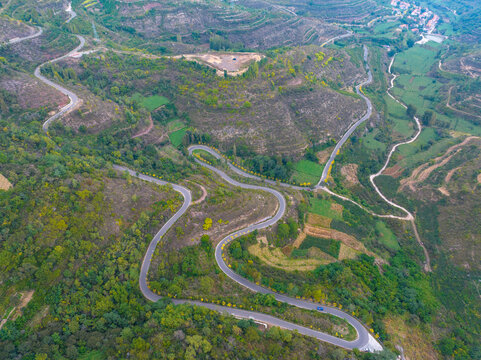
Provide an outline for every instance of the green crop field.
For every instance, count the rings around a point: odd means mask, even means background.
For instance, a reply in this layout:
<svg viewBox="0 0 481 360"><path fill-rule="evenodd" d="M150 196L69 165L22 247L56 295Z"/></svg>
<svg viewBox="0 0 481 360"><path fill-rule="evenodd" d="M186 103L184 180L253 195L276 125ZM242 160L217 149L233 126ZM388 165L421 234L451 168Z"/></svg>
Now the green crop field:
<svg viewBox="0 0 481 360"><path fill-rule="evenodd" d="M405 72L413 74L426 74L435 62L436 50L430 47L424 46L416 45L405 52L399 53L396 57L394 64L394 68L399 70L401 72Z"/></svg>
<svg viewBox="0 0 481 360"><path fill-rule="evenodd" d="M295 163L294 172L292 176L292 180L298 183L303 183L308 182L314 184L318 182L321 176L323 170L323 166L319 164L312 161L306 160L300 160L299 162Z"/></svg>
<svg viewBox="0 0 481 360"><path fill-rule="evenodd" d="M400 75L396 81L393 93L396 97L400 98L404 103L416 106L418 113L422 114L427 109L435 109L435 104L442 100L439 97L439 91L442 85L434 79L424 76Z"/></svg>
<svg viewBox="0 0 481 360"><path fill-rule="evenodd" d="M335 219L342 220L342 211L337 211L331 208L331 202L327 200L323 199L316 198L312 198L309 200L310 208L309 206L309 211L316 214L328 217L332 219Z"/></svg>
<svg viewBox="0 0 481 360"><path fill-rule="evenodd" d="M367 148L371 150L375 150L384 151L386 148L386 144L382 143L375 139L375 136L378 134L379 130L377 129L373 129L375 130L371 131L364 135L362 139L362 144Z"/></svg>
<svg viewBox="0 0 481 360"><path fill-rule="evenodd" d="M188 128L182 128L182 129L175 131L169 134L169 138L172 144L176 147L177 147L182 144L181 143L187 129Z"/></svg>
<svg viewBox="0 0 481 360"><path fill-rule="evenodd" d="M152 111L160 107L169 103L169 101L166 97L157 95L155 95L147 97L142 96L140 93L135 93L132 97L132 99L137 101L138 102L149 111Z"/></svg>
<svg viewBox="0 0 481 360"><path fill-rule="evenodd" d="M399 250L400 248L399 244L395 236L392 231L388 228L384 222L380 221L379 220L376 224L376 230L378 234L378 238L379 242L386 246L388 248L392 250Z"/></svg>
<svg viewBox="0 0 481 360"><path fill-rule="evenodd" d="M376 26L373 28L373 32L377 35L384 34L388 35L387 34L391 35L394 31L401 23L398 21L394 21L390 22L378 22Z"/></svg>
<svg viewBox="0 0 481 360"><path fill-rule="evenodd" d="M185 127L185 125L181 120L175 119L173 120L168 122L167 127L168 131L170 132L181 129Z"/></svg>
<svg viewBox="0 0 481 360"><path fill-rule="evenodd" d="M414 131L413 128L413 121L408 118L406 114L406 110L403 107L388 96L386 96L385 99L387 106L389 118L393 121L393 129L400 134L405 137L412 135Z"/></svg>
<svg viewBox="0 0 481 360"><path fill-rule="evenodd" d="M340 248L340 241L331 239L320 238L309 235L307 235L305 239L298 248L301 250L306 250L312 247L315 247L328 254L338 259Z"/></svg>

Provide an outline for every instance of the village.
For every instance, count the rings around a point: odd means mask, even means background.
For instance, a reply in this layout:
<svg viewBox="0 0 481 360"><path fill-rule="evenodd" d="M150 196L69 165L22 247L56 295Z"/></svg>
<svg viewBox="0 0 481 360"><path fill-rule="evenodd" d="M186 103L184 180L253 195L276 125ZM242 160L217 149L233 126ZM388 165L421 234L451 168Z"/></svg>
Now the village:
<svg viewBox="0 0 481 360"><path fill-rule="evenodd" d="M405 29L409 29L414 33L418 33L423 32L427 34L432 34L436 28L440 18L437 14L435 14L427 8L423 8L423 7L412 4L406 1L398 0L391 0L391 6L393 7L393 11L398 15L403 17L408 20L408 24L402 24L400 27L401 30Z"/></svg>

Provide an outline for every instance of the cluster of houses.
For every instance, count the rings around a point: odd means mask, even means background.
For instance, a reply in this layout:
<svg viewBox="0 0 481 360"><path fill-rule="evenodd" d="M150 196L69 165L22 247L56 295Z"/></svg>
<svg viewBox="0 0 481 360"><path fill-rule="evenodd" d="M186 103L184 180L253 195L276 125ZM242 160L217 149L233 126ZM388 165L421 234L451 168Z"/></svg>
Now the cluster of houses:
<svg viewBox="0 0 481 360"><path fill-rule="evenodd" d="M403 24L400 26L400 30L405 29L409 29L415 33L424 32L430 35L435 30L440 18L439 16L428 9L402 0L391 0L391 5L396 13L400 16L405 16L405 18L409 20L409 24Z"/></svg>

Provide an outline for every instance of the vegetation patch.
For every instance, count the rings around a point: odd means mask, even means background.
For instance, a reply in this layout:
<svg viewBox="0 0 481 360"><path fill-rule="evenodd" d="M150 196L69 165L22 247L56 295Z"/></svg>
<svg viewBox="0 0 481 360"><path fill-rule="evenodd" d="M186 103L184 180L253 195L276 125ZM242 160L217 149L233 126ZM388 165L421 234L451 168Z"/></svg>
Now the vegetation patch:
<svg viewBox="0 0 481 360"><path fill-rule="evenodd" d="M337 259L339 256L340 247L341 243L340 241L331 239L319 238L309 235L307 235L303 242L299 247L300 250L307 249L312 247L316 247L326 253L332 256Z"/></svg>
<svg viewBox="0 0 481 360"><path fill-rule="evenodd" d="M334 260L326 256L325 259L319 258L306 258L310 255L303 251L303 259L290 258L283 253L280 248L270 248L267 246L262 246L258 243L250 246L248 249L251 254L258 257L263 262L270 266L282 269L286 271L311 271L315 269L320 265L329 263Z"/></svg>
<svg viewBox="0 0 481 360"><path fill-rule="evenodd" d="M321 215L329 218L334 219L342 220L342 205L339 209L336 205L338 205L327 200L320 198L311 198L309 201L310 206L309 211L315 214Z"/></svg>
<svg viewBox="0 0 481 360"><path fill-rule="evenodd" d="M299 183L307 183L314 184L318 182L323 170L323 166L315 162L308 160L303 159L294 164L294 172L292 178L294 182Z"/></svg>
<svg viewBox="0 0 481 360"><path fill-rule="evenodd" d="M332 219L328 217L312 213L308 213L308 221L307 219L308 224L314 226L318 226L326 228L329 228L331 223Z"/></svg>
<svg viewBox="0 0 481 360"><path fill-rule="evenodd" d="M379 242L386 246L388 248L396 251L400 249L400 247L395 235L393 233L386 225L384 222L380 221L379 220L376 224L376 229L378 236L378 238Z"/></svg>
<svg viewBox="0 0 481 360"><path fill-rule="evenodd" d="M187 129L187 127L180 129L169 134L169 138L172 144L176 147L180 146L181 144Z"/></svg>
<svg viewBox="0 0 481 360"><path fill-rule="evenodd" d="M158 95L155 95L147 97L142 96L140 93L135 93L132 97L132 99L136 101L148 110L153 111L164 105L168 104L170 102L169 101L166 97Z"/></svg>

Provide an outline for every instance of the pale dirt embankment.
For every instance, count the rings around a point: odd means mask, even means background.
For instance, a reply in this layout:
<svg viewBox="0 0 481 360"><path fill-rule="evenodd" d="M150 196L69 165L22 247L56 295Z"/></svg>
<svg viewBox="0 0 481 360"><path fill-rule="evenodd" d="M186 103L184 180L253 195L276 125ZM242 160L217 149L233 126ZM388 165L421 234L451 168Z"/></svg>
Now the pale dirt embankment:
<svg viewBox="0 0 481 360"><path fill-rule="evenodd" d="M0 190L9 190L12 186L12 185L1 173L0 175Z"/></svg>

